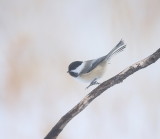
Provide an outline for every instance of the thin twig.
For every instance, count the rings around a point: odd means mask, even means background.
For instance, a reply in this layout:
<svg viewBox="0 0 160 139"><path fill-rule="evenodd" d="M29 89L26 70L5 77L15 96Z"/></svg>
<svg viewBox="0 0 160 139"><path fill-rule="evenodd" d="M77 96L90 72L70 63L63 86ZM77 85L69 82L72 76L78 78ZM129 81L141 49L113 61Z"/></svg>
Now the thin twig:
<svg viewBox="0 0 160 139"><path fill-rule="evenodd" d="M152 64L157 61L160 57L160 47L156 52L144 59L132 65L121 72L115 76L106 81L105 81L93 90L87 95L73 108L61 118L58 122L51 130L45 138L46 139L56 139L60 133L70 120L71 120L78 114L88 106L94 99L105 91L109 88L121 82L129 76L137 71L146 67Z"/></svg>

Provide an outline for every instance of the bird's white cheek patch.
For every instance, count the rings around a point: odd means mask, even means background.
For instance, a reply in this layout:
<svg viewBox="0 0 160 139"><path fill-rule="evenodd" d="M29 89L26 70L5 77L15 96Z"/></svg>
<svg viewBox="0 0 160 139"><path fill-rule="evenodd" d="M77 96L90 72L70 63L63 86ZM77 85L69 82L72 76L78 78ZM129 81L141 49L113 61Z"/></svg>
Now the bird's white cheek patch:
<svg viewBox="0 0 160 139"><path fill-rule="evenodd" d="M73 70L70 71L73 72L74 72L79 74L83 69L85 65L84 61L80 66Z"/></svg>

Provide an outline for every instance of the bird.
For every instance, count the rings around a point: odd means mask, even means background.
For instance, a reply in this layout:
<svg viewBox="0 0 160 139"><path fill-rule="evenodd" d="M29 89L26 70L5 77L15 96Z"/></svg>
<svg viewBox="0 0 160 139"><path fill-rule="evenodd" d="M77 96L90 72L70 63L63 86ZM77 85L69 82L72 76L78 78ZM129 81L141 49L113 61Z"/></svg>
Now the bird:
<svg viewBox="0 0 160 139"><path fill-rule="evenodd" d="M116 54L123 51L126 47L126 45L122 39L121 39L117 45L106 55L99 58L85 61L75 61L70 64L69 64L67 73L73 77L77 79L79 79L85 82L89 82L90 83L89 86L86 87L86 89L93 85L100 84L100 83L96 81L101 78L104 74L106 70L107 64L109 64L109 60Z"/></svg>

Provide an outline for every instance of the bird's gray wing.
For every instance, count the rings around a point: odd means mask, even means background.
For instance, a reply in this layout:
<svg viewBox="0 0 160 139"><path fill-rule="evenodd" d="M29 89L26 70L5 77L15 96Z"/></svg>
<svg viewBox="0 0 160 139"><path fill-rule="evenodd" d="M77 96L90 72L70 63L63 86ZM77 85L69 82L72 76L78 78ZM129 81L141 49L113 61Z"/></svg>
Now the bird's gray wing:
<svg viewBox="0 0 160 139"><path fill-rule="evenodd" d="M116 54L122 51L123 51L126 46L123 41L122 39L108 54L104 56L97 59L85 61L86 63L83 70L82 69L81 74L83 74L87 73L91 71L95 68L98 66L96 65L98 65L105 60L106 61L110 60L111 57Z"/></svg>
<svg viewBox="0 0 160 139"><path fill-rule="evenodd" d="M80 74L84 74L90 72L91 71L104 60L106 56L102 56L104 57L101 57L97 59L85 61L85 65L83 69Z"/></svg>

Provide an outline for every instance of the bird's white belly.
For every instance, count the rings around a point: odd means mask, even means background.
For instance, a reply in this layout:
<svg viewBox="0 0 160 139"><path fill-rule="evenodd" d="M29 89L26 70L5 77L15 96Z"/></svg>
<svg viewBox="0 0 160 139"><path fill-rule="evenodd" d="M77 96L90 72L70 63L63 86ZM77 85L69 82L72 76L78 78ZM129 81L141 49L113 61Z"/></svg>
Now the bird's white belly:
<svg viewBox="0 0 160 139"><path fill-rule="evenodd" d="M80 75L78 78L79 79L86 82L90 82L94 80L94 79L98 79L101 78L105 71L106 67L106 62L104 62L100 64L94 69L88 73Z"/></svg>

